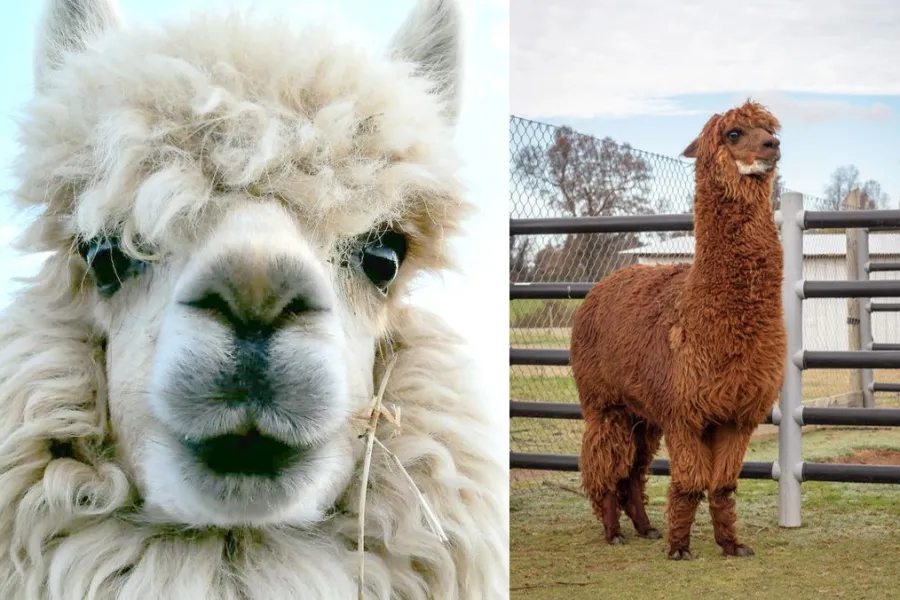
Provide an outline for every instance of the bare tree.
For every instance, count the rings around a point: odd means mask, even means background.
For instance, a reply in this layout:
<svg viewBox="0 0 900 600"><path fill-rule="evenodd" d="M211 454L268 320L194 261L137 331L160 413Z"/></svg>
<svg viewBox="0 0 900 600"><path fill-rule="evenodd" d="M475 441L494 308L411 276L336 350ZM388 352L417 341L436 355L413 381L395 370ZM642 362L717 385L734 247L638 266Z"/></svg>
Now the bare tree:
<svg viewBox="0 0 900 600"><path fill-rule="evenodd" d="M855 165L845 165L837 168L831 175L830 183L826 187L820 206L823 210L846 210L845 199L852 190L858 188L862 192L861 207L867 210L878 209L886 207L890 199L877 181L871 179L860 183L859 171Z"/></svg>
<svg viewBox="0 0 900 600"><path fill-rule="evenodd" d="M528 257L532 247L533 238L526 236L510 236L510 255L509 259L510 277L510 282L522 282L528 280L532 272L532 268L529 262Z"/></svg>
<svg viewBox="0 0 900 600"><path fill-rule="evenodd" d="M553 208L570 216L597 216L623 214L652 214L662 207L652 205L648 197L652 178L652 170L648 161L640 156L627 144L620 145L608 137L601 140L577 133L567 126L557 129L550 147L526 146L515 156L515 167L529 182L537 193Z"/></svg>
<svg viewBox="0 0 900 600"><path fill-rule="evenodd" d="M531 144L513 155L514 171L534 195L543 199L553 213L576 217L649 214L666 210L668 203L664 200L651 201L650 196L652 169L650 163L628 144L618 144L610 138L599 139L575 132L568 126L556 129L553 138L547 145ZM554 281L596 281L616 268L632 261L619 252L638 246L638 236L633 233L599 235L570 234L558 245L549 244L536 254L533 275L535 280Z"/></svg>

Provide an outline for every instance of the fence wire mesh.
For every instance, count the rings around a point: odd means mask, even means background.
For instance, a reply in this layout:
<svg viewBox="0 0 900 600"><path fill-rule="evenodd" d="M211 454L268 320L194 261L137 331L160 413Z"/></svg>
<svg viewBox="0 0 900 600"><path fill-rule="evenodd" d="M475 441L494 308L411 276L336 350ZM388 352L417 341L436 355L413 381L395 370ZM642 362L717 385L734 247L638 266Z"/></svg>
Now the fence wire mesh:
<svg viewBox="0 0 900 600"><path fill-rule="evenodd" d="M691 213L694 185L692 162L645 152L607 138L599 139L576 131L512 116L510 120L510 218L573 217ZM626 233L510 236L510 281L514 283L540 282L595 283L616 269L635 263L660 264L692 261L692 232L661 232L657 233ZM570 322L580 300L512 300L510 306L510 344L516 348L569 348ZM510 424L511 452L579 454L583 425L580 420L513 418ZM569 366L510 366L510 399L516 401L579 402ZM812 299L804 302L804 348L811 350L848 350L848 299ZM812 280L846 280L846 235L842 232L807 232L804 241L804 278ZM804 372L804 403L832 405L851 391L851 370L812 370ZM578 474L512 470L512 496L550 487L578 491ZM900 234L871 234L870 251L872 260L900 260ZM900 342L900 314L873 314L873 337L876 342ZM875 382L900 382L900 371L874 371ZM897 394L876 394L876 405L899 405ZM779 177L773 197L773 208L777 208L784 189ZM804 195L804 207L815 208L821 204L820 198ZM872 273L872 279L898 278L895 272Z"/></svg>

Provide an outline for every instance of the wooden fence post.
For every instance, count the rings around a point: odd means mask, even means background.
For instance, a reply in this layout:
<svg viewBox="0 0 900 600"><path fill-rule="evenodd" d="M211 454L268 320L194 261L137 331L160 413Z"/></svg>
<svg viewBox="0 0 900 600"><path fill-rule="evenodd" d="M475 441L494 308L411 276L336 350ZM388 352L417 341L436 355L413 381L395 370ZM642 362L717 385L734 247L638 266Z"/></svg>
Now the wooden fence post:
<svg viewBox="0 0 900 600"><path fill-rule="evenodd" d="M861 350L860 312L861 298L847 298L848 350L852 351ZM847 280L856 282L860 279L858 255L858 241L861 230L849 227L846 231L846 266ZM863 381L862 370L858 369L849 370L850 382L849 407L860 407L864 406L863 391ZM862 195L858 188L850 191L845 200L846 210L860 210Z"/></svg>

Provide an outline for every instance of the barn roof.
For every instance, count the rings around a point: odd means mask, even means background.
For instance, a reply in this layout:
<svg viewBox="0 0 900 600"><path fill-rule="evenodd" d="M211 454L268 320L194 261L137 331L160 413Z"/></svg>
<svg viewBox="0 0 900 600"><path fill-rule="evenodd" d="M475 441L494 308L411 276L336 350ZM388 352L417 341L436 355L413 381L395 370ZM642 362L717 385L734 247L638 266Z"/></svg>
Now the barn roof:
<svg viewBox="0 0 900 600"><path fill-rule="evenodd" d="M804 257L841 257L846 255L846 236L842 234L807 234L803 236ZM622 254L641 256L693 256L694 250L694 236L686 236L671 239L663 242L620 252ZM900 256L900 233L871 233L869 237L869 256Z"/></svg>

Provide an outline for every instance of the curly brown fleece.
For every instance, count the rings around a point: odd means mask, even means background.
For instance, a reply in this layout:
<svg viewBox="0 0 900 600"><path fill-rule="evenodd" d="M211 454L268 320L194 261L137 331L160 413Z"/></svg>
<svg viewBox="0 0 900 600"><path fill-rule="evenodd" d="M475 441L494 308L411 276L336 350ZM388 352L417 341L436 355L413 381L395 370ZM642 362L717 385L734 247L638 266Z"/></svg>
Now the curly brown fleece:
<svg viewBox="0 0 900 600"><path fill-rule="evenodd" d="M594 286L574 317L571 345L571 362L586 424L581 453L582 482L597 517L603 522L607 541L614 544L625 542L619 527L619 510L625 510L640 536L658 538L646 515L645 483L649 465L664 433L673 476L667 498L669 558L690 559L690 530L700 501L707 491L715 538L725 554L745 556L754 552L737 540L734 490L751 435L778 397L785 363L786 342L781 295L782 250L771 210L770 198L778 157L778 120L758 104L749 101L742 106L712 117L684 154L696 158L695 259L692 265L651 266L637 265L621 269ZM739 164L749 172L748 164L756 164L758 171L742 175ZM743 141L732 144L735 130Z"/></svg>

